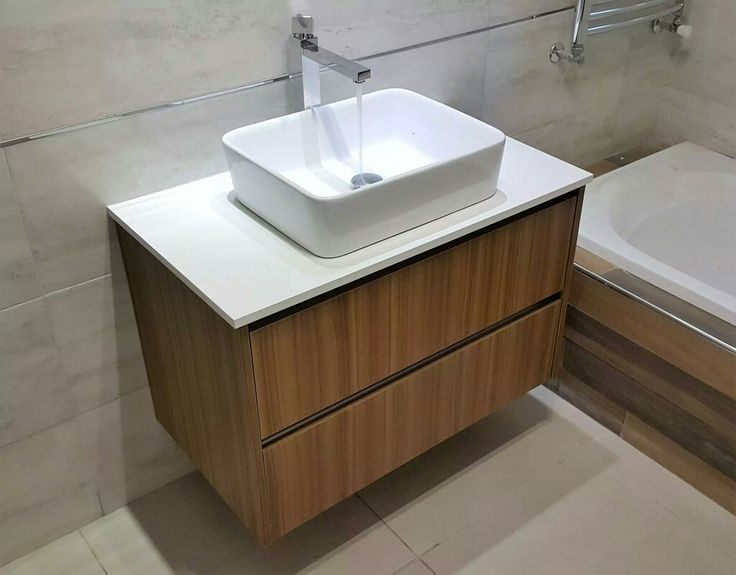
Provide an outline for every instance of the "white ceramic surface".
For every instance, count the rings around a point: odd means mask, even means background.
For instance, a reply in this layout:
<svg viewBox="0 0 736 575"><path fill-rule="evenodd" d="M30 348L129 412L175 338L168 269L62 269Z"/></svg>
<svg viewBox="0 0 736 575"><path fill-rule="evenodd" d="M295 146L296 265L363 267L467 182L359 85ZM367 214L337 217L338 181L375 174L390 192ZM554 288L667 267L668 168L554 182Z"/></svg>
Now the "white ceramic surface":
<svg viewBox="0 0 736 575"><path fill-rule="evenodd" d="M588 187L580 227L579 245L667 291L736 326L736 184L736 161L691 143L683 143L598 178Z"/></svg>
<svg viewBox="0 0 736 575"><path fill-rule="evenodd" d="M236 329L436 247L505 219L586 184L592 180L591 174L509 138L506 143L497 192L493 197L340 258L328 259L320 258L303 249L244 208L235 200L230 176L227 172L167 190L110 206L107 212L123 227Z"/></svg>
<svg viewBox="0 0 736 575"><path fill-rule="evenodd" d="M485 123L409 90L388 88L363 96L363 172L378 173L383 181L354 190L349 182L359 171L359 136L356 98L350 99L233 130L222 137L237 198L246 206L313 253L322 257L335 257L343 255L491 197L496 190L505 141L503 133Z"/></svg>

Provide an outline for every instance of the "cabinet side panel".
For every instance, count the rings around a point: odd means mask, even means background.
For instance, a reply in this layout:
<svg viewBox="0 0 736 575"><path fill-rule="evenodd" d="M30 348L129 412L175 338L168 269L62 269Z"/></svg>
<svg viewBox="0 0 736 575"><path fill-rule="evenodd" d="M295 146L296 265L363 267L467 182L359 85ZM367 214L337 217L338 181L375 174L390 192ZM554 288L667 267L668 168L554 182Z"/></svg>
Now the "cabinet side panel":
<svg viewBox="0 0 736 575"><path fill-rule="evenodd" d="M156 415L158 419L237 515L266 544L263 505L264 490L263 467L249 345L247 333L232 328L130 235L118 226L118 231L143 349Z"/></svg>

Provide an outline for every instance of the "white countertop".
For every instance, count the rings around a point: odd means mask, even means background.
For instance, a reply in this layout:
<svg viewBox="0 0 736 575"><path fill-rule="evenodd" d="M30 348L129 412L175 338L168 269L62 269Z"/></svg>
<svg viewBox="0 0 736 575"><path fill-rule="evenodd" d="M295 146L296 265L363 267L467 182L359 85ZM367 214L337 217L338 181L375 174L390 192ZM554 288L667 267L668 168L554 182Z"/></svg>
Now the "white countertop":
<svg viewBox="0 0 736 575"><path fill-rule="evenodd" d="M236 329L497 222L589 183L593 179L591 174L509 138L506 145L497 192L492 198L339 258L328 259L320 258L305 250L245 208L234 199L229 172L216 175L108 207L108 214Z"/></svg>

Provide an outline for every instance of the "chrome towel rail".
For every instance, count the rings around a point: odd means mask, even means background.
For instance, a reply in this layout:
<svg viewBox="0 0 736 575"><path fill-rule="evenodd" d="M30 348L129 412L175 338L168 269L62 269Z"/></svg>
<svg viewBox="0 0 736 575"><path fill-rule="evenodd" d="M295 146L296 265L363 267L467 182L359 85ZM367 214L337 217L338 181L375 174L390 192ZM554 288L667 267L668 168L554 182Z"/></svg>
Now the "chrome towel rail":
<svg viewBox="0 0 736 575"><path fill-rule="evenodd" d="M563 43L557 43L550 49L549 58L552 63L559 63L562 59L579 64L583 64L585 60L585 41L587 36L624 28L647 21L657 25L652 27L656 31L660 31L659 20L673 15L673 20L669 25L669 29L676 33L681 26L680 21L684 7L685 0L577 0L574 19L571 50L567 52Z"/></svg>

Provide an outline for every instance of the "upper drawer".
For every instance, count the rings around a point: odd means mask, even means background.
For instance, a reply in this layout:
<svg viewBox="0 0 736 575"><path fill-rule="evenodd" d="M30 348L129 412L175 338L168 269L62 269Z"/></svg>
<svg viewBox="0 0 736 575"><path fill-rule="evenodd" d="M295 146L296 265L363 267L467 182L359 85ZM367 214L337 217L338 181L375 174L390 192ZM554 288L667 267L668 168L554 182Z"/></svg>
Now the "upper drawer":
<svg viewBox="0 0 736 575"><path fill-rule="evenodd" d="M403 464L545 381L550 375L561 306L559 300L465 346L286 437L265 448L263 452L270 528L275 536L279 536Z"/></svg>
<svg viewBox="0 0 736 575"><path fill-rule="evenodd" d="M570 198L340 294L328 300L255 330L250 334L261 434L266 437L502 319L562 290L570 246L575 209L575 198Z"/></svg>

